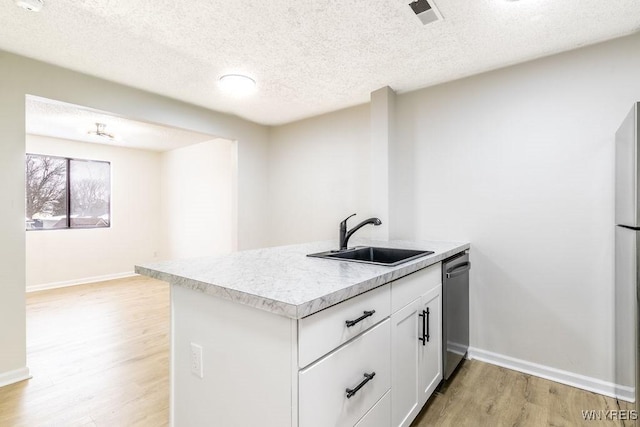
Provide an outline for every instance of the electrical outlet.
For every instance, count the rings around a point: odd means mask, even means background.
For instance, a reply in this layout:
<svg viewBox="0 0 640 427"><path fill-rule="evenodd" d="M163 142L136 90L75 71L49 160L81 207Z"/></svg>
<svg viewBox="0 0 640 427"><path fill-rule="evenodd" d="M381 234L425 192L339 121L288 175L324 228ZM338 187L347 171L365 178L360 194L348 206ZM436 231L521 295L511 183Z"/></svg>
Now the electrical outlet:
<svg viewBox="0 0 640 427"><path fill-rule="evenodd" d="M203 369L203 348L199 345L191 342L191 372L200 378L204 378Z"/></svg>

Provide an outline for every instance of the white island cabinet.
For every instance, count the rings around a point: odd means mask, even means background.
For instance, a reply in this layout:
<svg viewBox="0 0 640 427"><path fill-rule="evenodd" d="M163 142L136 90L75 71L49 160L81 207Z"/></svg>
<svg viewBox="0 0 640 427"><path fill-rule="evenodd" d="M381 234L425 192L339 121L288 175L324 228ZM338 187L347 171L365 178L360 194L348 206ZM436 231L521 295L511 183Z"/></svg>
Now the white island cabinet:
<svg viewBox="0 0 640 427"><path fill-rule="evenodd" d="M408 427L442 379L442 338L441 279L441 264L438 263L391 283L392 299L391 331L392 395L392 427Z"/></svg>
<svg viewBox="0 0 640 427"><path fill-rule="evenodd" d="M213 426L227 427L257 425L265 427L372 427L409 426L442 377L441 342L441 305L440 260L469 248L469 244L434 242L374 242L374 246L421 248L435 250L433 255L394 267L390 267L308 258L304 254L322 251L329 242L241 252L222 257L162 262L136 267L136 272L171 282L171 424L176 427Z"/></svg>

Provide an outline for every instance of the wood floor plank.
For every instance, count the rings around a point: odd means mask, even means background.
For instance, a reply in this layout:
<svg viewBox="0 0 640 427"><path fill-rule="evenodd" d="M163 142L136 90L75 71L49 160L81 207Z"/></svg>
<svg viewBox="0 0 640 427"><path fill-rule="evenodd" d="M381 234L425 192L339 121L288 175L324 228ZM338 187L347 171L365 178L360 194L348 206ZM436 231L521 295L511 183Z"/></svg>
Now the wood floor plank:
<svg viewBox="0 0 640 427"><path fill-rule="evenodd" d="M93 284L27 294L28 363L33 375L33 379L0 388L0 427L82 426L101 427L125 426L158 427L167 426L169 418L169 284L144 277L134 277ZM485 363L465 360L450 381L435 393L411 427L488 427L633 426L633 422L607 419L585 421L581 411L603 411L635 409L631 404Z"/></svg>
<svg viewBox="0 0 640 427"><path fill-rule="evenodd" d="M125 426L134 425L167 426L169 417L169 284L144 277L133 277L94 284L31 293L27 294L27 340L28 364L34 377L30 380L0 388L0 427L32 426Z"/></svg>
<svg viewBox="0 0 640 427"><path fill-rule="evenodd" d="M629 410L635 409L632 404L547 380L474 360L465 360L449 382L433 395L430 400L414 422L411 427L441 426L446 427L468 426L473 427L483 426L492 427L531 427L622 426L631 427L634 423L617 419L607 418L606 411ZM593 411L604 419L585 420L582 411Z"/></svg>

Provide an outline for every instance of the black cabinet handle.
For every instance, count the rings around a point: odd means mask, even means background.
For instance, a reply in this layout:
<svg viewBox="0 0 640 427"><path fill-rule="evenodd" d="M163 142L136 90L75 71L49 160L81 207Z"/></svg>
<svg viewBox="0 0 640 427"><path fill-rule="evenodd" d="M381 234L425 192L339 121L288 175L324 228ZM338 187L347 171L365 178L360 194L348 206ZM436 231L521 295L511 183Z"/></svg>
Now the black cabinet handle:
<svg viewBox="0 0 640 427"><path fill-rule="evenodd" d="M353 396L366 384L372 379L374 378L375 374L375 372L370 373L372 374L364 373L364 375L365 379L353 389L346 388L346 397L349 399Z"/></svg>
<svg viewBox="0 0 640 427"><path fill-rule="evenodd" d="M364 311L363 315L357 319L353 320L348 320L346 321L346 325L347 327L351 327L355 325L366 318L371 316L375 313L375 309L370 311Z"/></svg>
<svg viewBox="0 0 640 427"><path fill-rule="evenodd" d="M428 307L427 306L426 312L422 311L424 312L422 313L426 313L426 341L429 342L430 336L430 328L429 324L430 316L430 311Z"/></svg>
<svg viewBox="0 0 640 427"><path fill-rule="evenodd" d="M425 346L427 341L428 343L430 339L430 332L429 334L430 329L429 325L430 317L430 311L428 307L425 312L425 310L423 310L419 315L422 319L422 337L417 338L423 343L423 346Z"/></svg>

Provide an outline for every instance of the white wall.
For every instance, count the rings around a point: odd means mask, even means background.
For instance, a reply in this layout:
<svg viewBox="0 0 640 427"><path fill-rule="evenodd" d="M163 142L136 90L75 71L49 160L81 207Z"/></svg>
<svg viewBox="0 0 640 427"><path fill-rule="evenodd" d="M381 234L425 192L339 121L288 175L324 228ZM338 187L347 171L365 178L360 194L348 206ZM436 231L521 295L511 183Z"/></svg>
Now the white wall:
<svg viewBox="0 0 640 427"><path fill-rule="evenodd" d="M161 250L160 236L163 229L160 216L160 153L98 144L92 144L32 135L26 135L26 151L32 153L111 162L111 224L110 228L30 231L26 233L26 280L27 288L44 285L51 285L121 274L133 273L133 266L137 263L152 261Z"/></svg>
<svg viewBox="0 0 640 427"><path fill-rule="evenodd" d="M607 381L614 381L613 334L614 134L634 101L640 100L640 34L606 43L407 94L397 96L398 139L411 148L412 158L406 157L406 167L413 170L416 223L410 225L417 239L464 239L472 242L471 325L472 347Z"/></svg>
<svg viewBox="0 0 640 427"><path fill-rule="evenodd" d="M0 316L0 384L24 378L29 374L26 364L25 298L24 165L25 143L25 95L34 95L106 111L134 119L183 128L218 136L237 141L237 181L238 245L240 249L264 246L267 242L267 223L264 213L267 200L267 128L236 117L195 106L9 53L0 50L0 197L4 206L0 211Z"/></svg>
<svg viewBox="0 0 640 427"><path fill-rule="evenodd" d="M16 79L5 78L4 58L0 52L0 129L0 197L5 205L0 210L0 284L0 341L3 350L0 354L0 386L26 378L30 375L26 363L25 272L25 233L24 229L25 207L24 199L25 195L24 161L25 149L25 93L19 86L10 84Z"/></svg>
<svg viewBox="0 0 640 427"><path fill-rule="evenodd" d="M370 141L368 104L272 128L270 133L269 156L269 211L264 213L269 216L270 245L275 245L332 239L338 244L339 222L353 212L359 215L350 220L350 225L367 218L370 213L369 185ZM363 229L361 233L365 235L367 231Z"/></svg>
<svg viewBox="0 0 640 427"><path fill-rule="evenodd" d="M171 259L204 256L228 253L235 249L235 230L233 226L233 190L235 166L234 167L235 146L232 141L218 139L162 153L162 171L161 176L164 248L166 248L163 258Z"/></svg>
<svg viewBox="0 0 640 427"><path fill-rule="evenodd" d="M394 237L428 240L469 240L472 245L471 306L471 345L479 349L608 382L614 382L613 309L613 135L633 102L640 100L640 35L636 35L406 94L396 96L396 133L390 154L390 194L411 193L390 198L403 206L390 206L396 220ZM368 116L366 105L274 128L270 134L269 160L271 244L335 238L337 219L347 211L364 209L369 189L362 151L367 149ZM346 170L348 179L337 179Z"/></svg>

